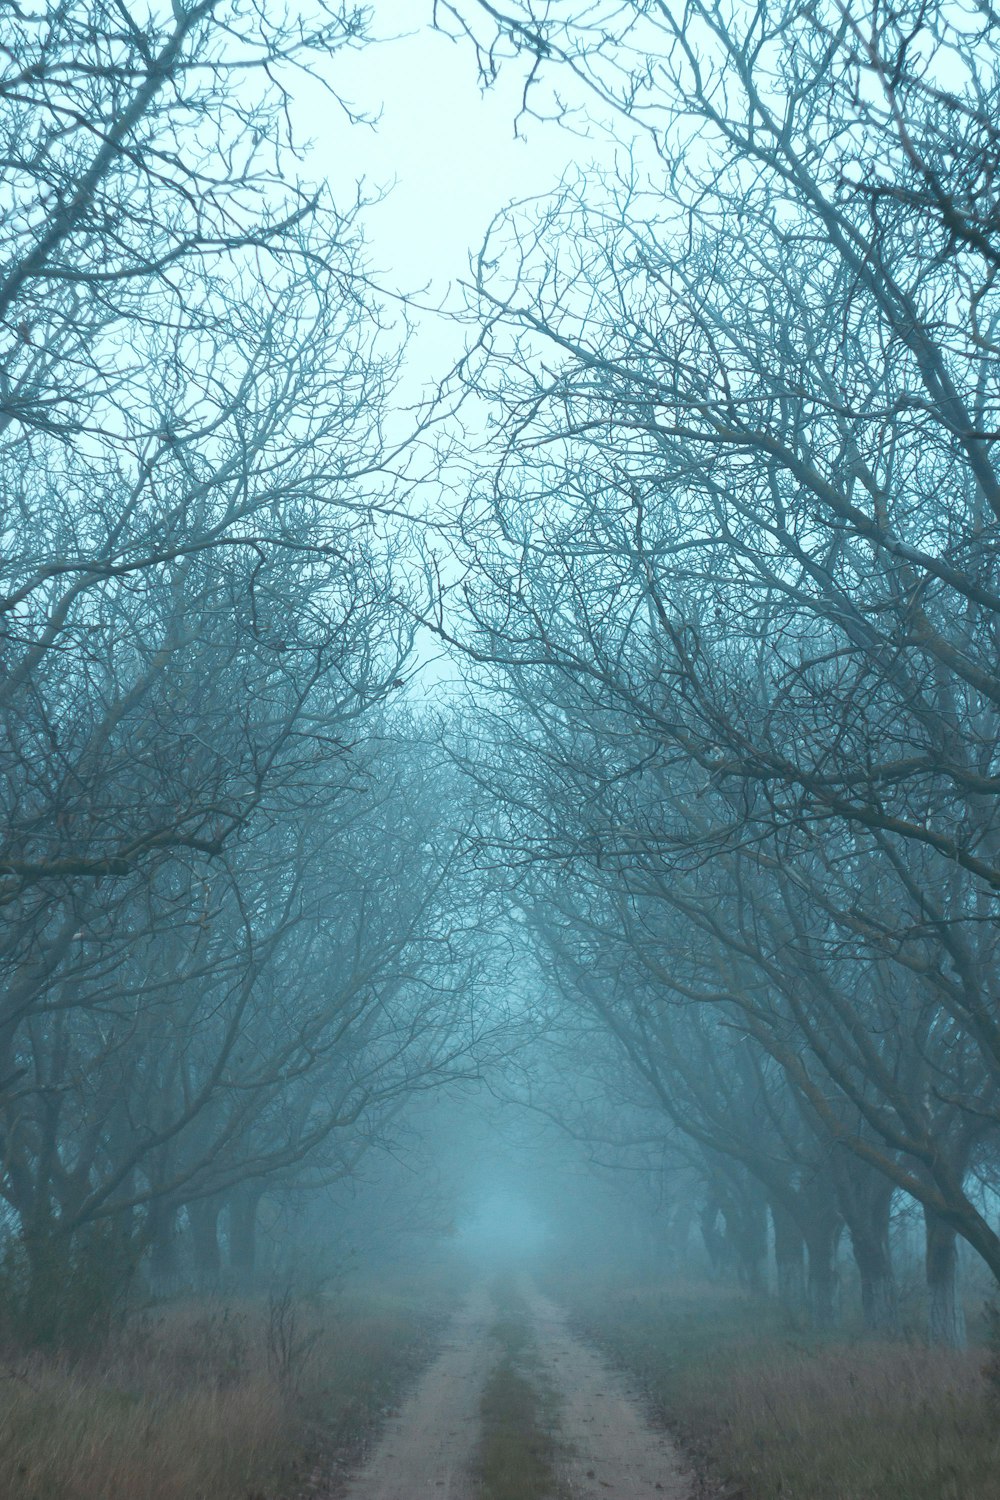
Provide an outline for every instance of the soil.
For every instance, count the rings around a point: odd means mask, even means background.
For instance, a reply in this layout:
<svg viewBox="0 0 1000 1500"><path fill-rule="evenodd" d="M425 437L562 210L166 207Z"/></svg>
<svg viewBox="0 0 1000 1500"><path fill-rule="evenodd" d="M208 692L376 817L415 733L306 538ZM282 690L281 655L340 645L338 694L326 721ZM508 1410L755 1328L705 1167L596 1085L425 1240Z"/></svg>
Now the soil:
<svg viewBox="0 0 1000 1500"><path fill-rule="evenodd" d="M559 1474L561 1492L574 1500L688 1500L694 1484L669 1436L651 1426L640 1403L623 1379L597 1351L570 1333L563 1311L528 1285L522 1292L532 1315L539 1359L547 1378L559 1395L560 1441L565 1450Z"/></svg>
<svg viewBox="0 0 1000 1500"><path fill-rule="evenodd" d="M345 1500L423 1500L427 1497L440 1497L444 1500L464 1500L474 1492L469 1479L479 1434L479 1408L482 1389L494 1356L488 1333L497 1315L486 1288L478 1288L462 1303L447 1331L440 1353L425 1371L398 1414L390 1419L369 1462L347 1488Z"/></svg>
<svg viewBox="0 0 1000 1500"><path fill-rule="evenodd" d="M571 1332L561 1310L528 1283L520 1292L530 1311L536 1343L535 1355L545 1378L556 1393L559 1422L559 1491L564 1500L690 1500L694 1484L670 1438L652 1426L621 1374ZM480 1492L472 1474L479 1437L479 1409L483 1384L498 1353L488 1334L497 1314L486 1290L478 1287L462 1304L448 1330L444 1345L399 1412L388 1424L369 1462L347 1487L345 1500L474 1500Z"/></svg>

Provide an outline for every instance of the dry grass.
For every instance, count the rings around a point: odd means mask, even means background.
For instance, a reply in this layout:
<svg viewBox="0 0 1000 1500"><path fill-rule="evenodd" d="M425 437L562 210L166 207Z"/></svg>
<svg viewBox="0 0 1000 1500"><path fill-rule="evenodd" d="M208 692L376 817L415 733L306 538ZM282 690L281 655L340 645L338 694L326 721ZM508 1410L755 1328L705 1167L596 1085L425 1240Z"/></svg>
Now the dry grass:
<svg viewBox="0 0 1000 1500"><path fill-rule="evenodd" d="M490 1333L499 1347L499 1358L486 1383L481 1400L482 1431L479 1450L478 1473L485 1500L546 1500L556 1494L554 1425L554 1395L538 1371L532 1335L523 1303L510 1283L500 1282L494 1293L501 1314Z"/></svg>
<svg viewBox="0 0 1000 1500"><path fill-rule="evenodd" d="M982 1376L986 1357L983 1348L961 1355L914 1345L811 1338L789 1327L778 1312L705 1287L610 1290L604 1286L597 1297L576 1296L578 1313L589 1332L640 1378L669 1425L678 1432L707 1474L727 1494L755 1500L997 1500L1000 1469L1000 1416L995 1387Z"/></svg>
<svg viewBox="0 0 1000 1500"><path fill-rule="evenodd" d="M334 1470L345 1451L365 1436L425 1354L433 1318L405 1301L343 1299L337 1304L307 1308L190 1304L134 1321L99 1352L75 1360L7 1351L0 1361L0 1494L7 1500L250 1500L303 1494Z"/></svg>

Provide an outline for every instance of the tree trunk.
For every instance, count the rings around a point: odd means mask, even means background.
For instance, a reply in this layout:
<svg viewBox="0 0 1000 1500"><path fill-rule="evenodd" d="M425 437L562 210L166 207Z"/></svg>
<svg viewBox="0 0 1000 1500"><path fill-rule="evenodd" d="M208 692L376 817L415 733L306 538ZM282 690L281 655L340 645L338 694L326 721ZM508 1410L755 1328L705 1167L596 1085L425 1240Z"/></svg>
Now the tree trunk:
<svg viewBox="0 0 1000 1500"><path fill-rule="evenodd" d="M28 1278L21 1316L24 1334L33 1344L48 1345L56 1342L63 1332L67 1296L71 1278L71 1249L68 1237L62 1237L54 1229L35 1227L24 1239Z"/></svg>
<svg viewBox="0 0 1000 1500"><path fill-rule="evenodd" d="M930 1344L960 1349L966 1345L966 1328L964 1311L959 1291L959 1271L956 1232L925 1205L924 1212L926 1240L926 1276L928 1292L928 1335Z"/></svg>
<svg viewBox="0 0 1000 1500"><path fill-rule="evenodd" d="M178 1250L177 1221L177 1210L154 1199L150 1207L150 1219L148 1228L149 1244L149 1286L155 1296L167 1296L175 1292L180 1282L180 1264Z"/></svg>
<svg viewBox="0 0 1000 1500"><path fill-rule="evenodd" d="M837 1266L837 1251L841 1227L839 1218L824 1214L811 1222L805 1234L808 1257L808 1282L809 1304L812 1320L817 1328L828 1328L834 1325L839 1315L839 1272Z"/></svg>
<svg viewBox="0 0 1000 1500"><path fill-rule="evenodd" d="M725 1268L727 1249L725 1237L719 1227L719 1218L720 1212L717 1200L713 1197L706 1200L699 1213L699 1224L713 1279L721 1276Z"/></svg>
<svg viewBox="0 0 1000 1500"><path fill-rule="evenodd" d="M743 1288L755 1296L763 1296L766 1290L767 1242L767 1220L765 1202L751 1192L732 1197L724 1206L727 1239L732 1247L740 1283Z"/></svg>
<svg viewBox="0 0 1000 1500"><path fill-rule="evenodd" d="M257 1214L261 1193L257 1187L245 1185L234 1190L229 1200L228 1213L229 1267L239 1285L248 1290L253 1288L256 1270L256 1242Z"/></svg>
<svg viewBox="0 0 1000 1500"><path fill-rule="evenodd" d="M898 1337L900 1327L898 1293L894 1274L891 1266L885 1268L882 1264L866 1270L863 1254L855 1250L855 1257L861 1280L862 1309L866 1328L873 1333L888 1337Z"/></svg>
<svg viewBox="0 0 1000 1500"><path fill-rule="evenodd" d="M777 1295L781 1305L793 1311L801 1311L807 1306L806 1289L805 1244L801 1231L789 1213L783 1208L772 1203L771 1212L774 1235L774 1247Z"/></svg>
<svg viewBox="0 0 1000 1500"><path fill-rule="evenodd" d="M899 1316L898 1297L890 1245L890 1216L894 1188L891 1183L873 1181L864 1184L864 1190L854 1194L850 1206L845 1208L853 1254L860 1278L863 1314L867 1329L875 1334L893 1336L899 1333Z"/></svg>
<svg viewBox="0 0 1000 1500"><path fill-rule="evenodd" d="M693 1214L693 1205L689 1198L682 1197L676 1204L669 1218L665 1238L669 1257L675 1264L687 1264L690 1258L691 1250L690 1243Z"/></svg>
<svg viewBox="0 0 1000 1500"><path fill-rule="evenodd" d="M900 1326L897 1287L887 1238L874 1241L852 1234L852 1248L860 1279L863 1314L866 1328L873 1333L889 1336L898 1335Z"/></svg>
<svg viewBox="0 0 1000 1500"><path fill-rule="evenodd" d="M190 1223L196 1283L203 1289L211 1289L218 1285L221 1274L221 1260L218 1236L218 1219L221 1205L215 1200L206 1199L193 1201L187 1205L187 1212Z"/></svg>

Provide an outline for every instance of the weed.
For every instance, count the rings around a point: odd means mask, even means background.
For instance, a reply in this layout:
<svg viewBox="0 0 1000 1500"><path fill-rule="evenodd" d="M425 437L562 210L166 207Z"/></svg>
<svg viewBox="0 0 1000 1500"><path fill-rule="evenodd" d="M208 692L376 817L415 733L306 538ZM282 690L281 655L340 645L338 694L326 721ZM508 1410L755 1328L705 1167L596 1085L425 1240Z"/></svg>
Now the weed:
<svg viewBox="0 0 1000 1500"><path fill-rule="evenodd" d="M910 1344L861 1341L790 1331L777 1309L707 1288L657 1286L573 1293L579 1323L640 1378L653 1401L714 1481L726 1480L748 1500L772 1500L785 1495L807 1496L812 1500L995 1500L1000 1462L1000 1438L996 1418L996 1388L980 1350L962 1354Z"/></svg>
<svg viewBox="0 0 1000 1500"><path fill-rule="evenodd" d="M992 1299L983 1304L983 1314L986 1354L982 1367L982 1372L989 1396L994 1405L1000 1405L1000 1306Z"/></svg>
<svg viewBox="0 0 1000 1500"><path fill-rule="evenodd" d="M286 1287L281 1293L272 1293L268 1300L267 1337L267 1358L268 1368L277 1380L282 1390L296 1395L300 1393L302 1385L307 1376L310 1359L315 1352L321 1329L315 1328L303 1332L290 1287Z"/></svg>
<svg viewBox="0 0 1000 1500"><path fill-rule="evenodd" d="M229 1305L195 1302L162 1308L116 1327L101 1345L81 1355L0 1347L0 1494L7 1500L197 1500L247 1500L248 1496L300 1493L302 1475L329 1474L366 1436L425 1356L435 1318L409 1301L355 1297L304 1309L282 1298Z"/></svg>
<svg viewBox="0 0 1000 1500"><path fill-rule="evenodd" d="M545 1500L556 1495L555 1454L555 1398L538 1369L530 1326L526 1312L511 1283L502 1280L493 1292L501 1314L490 1334L499 1347L500 1357L485 1385L481 1403L482 1432L478 1468L485 1500Z"/></svg>

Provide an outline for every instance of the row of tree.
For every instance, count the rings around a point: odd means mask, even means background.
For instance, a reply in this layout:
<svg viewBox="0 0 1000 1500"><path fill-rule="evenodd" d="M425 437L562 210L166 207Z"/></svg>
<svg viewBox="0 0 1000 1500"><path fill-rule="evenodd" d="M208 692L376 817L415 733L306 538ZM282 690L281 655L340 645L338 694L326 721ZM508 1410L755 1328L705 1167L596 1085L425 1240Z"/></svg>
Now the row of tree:
<svg viewBox="0 0 1000 1500"><path fill-rule="evenodd" d="M319 1185L346 1172L410 1092L474 1067L482 959L469 934L479 918L453 855L455 836L437 815L452 782L399 702L413 639L394 523L401 468L386 436L400 344L366 272L357 202L345 212L289 170L288 93L298 75L363 42L364 13L333 0L306 15L222 0L179 0L134 11L116 0L6 8L0 74L3 258L0 270L0 486L3 496L0 620L0 1158L12 1307L35 1335L52 1336L109 1302L140 1263L157 1289L177 1283L178 1226L188 1229L204 1276L218 1268L218 1217L225 1206L233 1268L249 1275L261 1193Z"/></svg>
<svg viewBox="0 0 1000 1500"><path fill-rule="evenodd" d="M549 202L520 205L498 218L478 259L469 308L480 332L462 377L495 417L488 452L456 518L466 562L454 616L442 611L437 628L461 641L485 704L460 754L494 800L480 845L511 872L511 888L568 1025L604 1035L691 1151L755 1278L770 1219L783 1286L797 1297L805 1248L815 1311L830 1316L834 1246L847 1225L872 1325L892 1328L896 1318L888 1229L892 1204L902 1193L925 1213L932 1335L957 1344L964 1334L954 1281L958 1235L1000 1276L995 1187L1000 1158L1000 1034L997 987L1000 600L998 34L991 8L721 1L540 7L526 3L443 6L476 43L486 73L514 54L526 60L526 109L558 99L567 70L634 140L612 174L580 174Z"/></svg>
<svg viewBox="0 0 1000 1500"><path fill-rule="evenodd" d="M706 1237L724 1232L752 1286L771 1235L785 1294L831 1316L837 1244L847 1226L872 1326L896 1322L888 1224L900 1194L923 1207L933 1335L960 1342L956 1236L1000 1276L997 958L1000 470L996 466L1000 237L996 21L989 8L791 4L437 0L437 22L474 38L483 75L525 58L525 110L564 110L568 74L631 143L612 175L582 174L551 199L501 214L474 268L470 350L455 379L493 424L458 482L434 628L472 663L475 709L444 755L426 746L401 694L423 605L412 596L405 444L390 441L400 343L366 270L359 217L290 172L289 92L300 73L364 41L365 15L332 0L305 16L223 0L175 0L137 15L116 0L13 9L0 61L3 257L0 267L0 800L0 1176L22 1317L52 1335L71 1320L68 1291L143 1264L156 1285L171 1285L180 1222L212 1275L224 1207L233 1262L248 1271L260 1194L319 1185L345 1172L411 1092L482 1066L506 959L488 937L501 895L544 978L535 1019L565 1048L571 1076L658 1115L670 1152L704 1183Z"/></svg>

